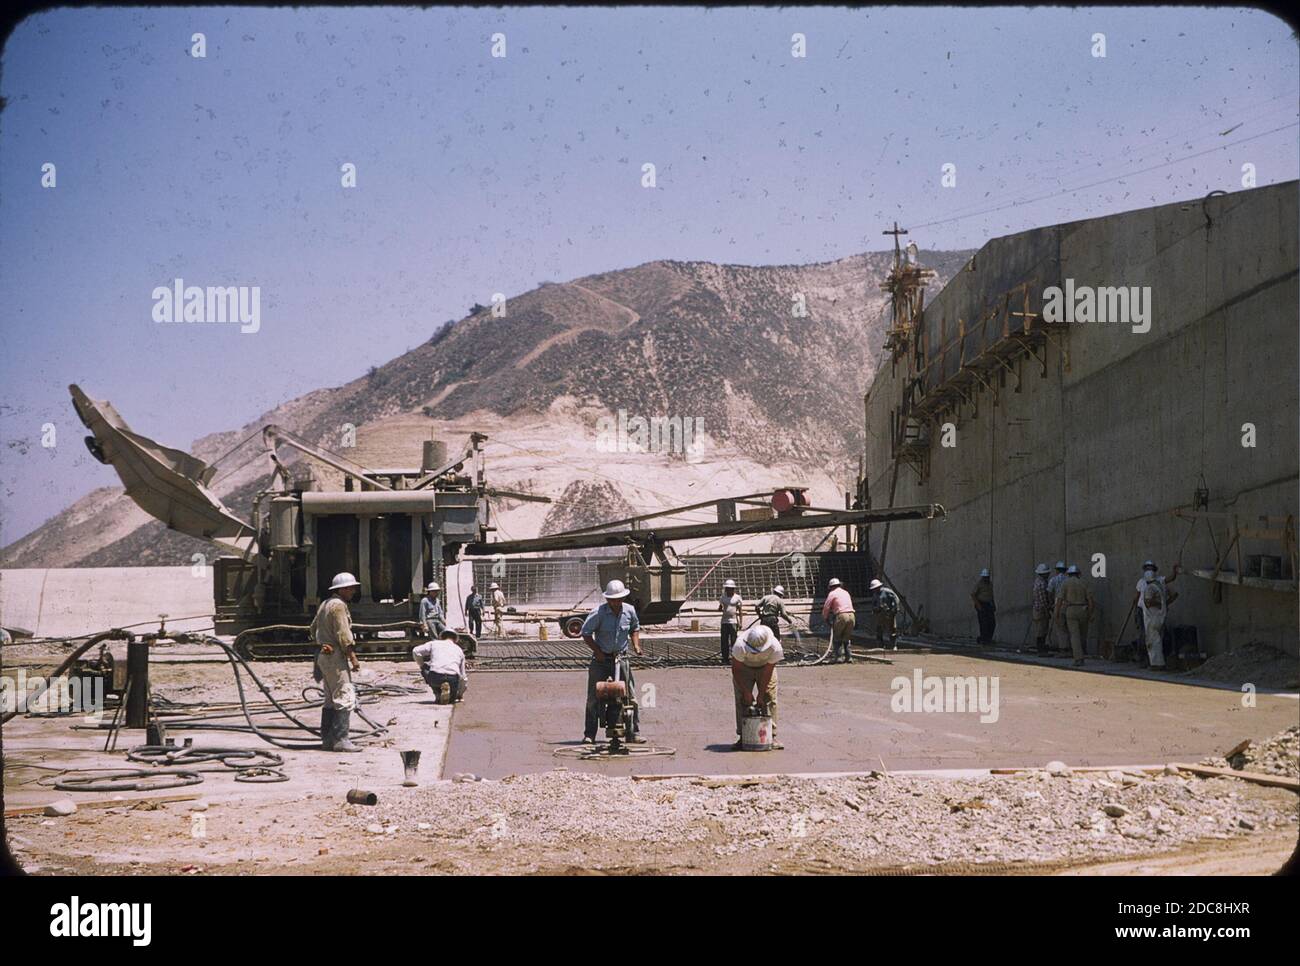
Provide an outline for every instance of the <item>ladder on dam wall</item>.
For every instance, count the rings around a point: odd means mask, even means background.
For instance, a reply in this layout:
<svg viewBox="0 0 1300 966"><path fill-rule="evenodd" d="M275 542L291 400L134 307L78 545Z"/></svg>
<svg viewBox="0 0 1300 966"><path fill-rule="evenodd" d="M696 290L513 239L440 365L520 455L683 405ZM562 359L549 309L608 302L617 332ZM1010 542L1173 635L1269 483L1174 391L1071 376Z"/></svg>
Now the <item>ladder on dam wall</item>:
<svg viewBox="0 0 1300 966"><path fill-rule="evenodd" d="M1068 350L1062 338L1068 323L1049 323L1030 304L1029 284L1025 281L992 302L973 323L959 317L952 338L947 337L947 318L940 319L938 347L931 351L928 329L924 327L924 309L915 322L920 334L908 356L909 374L904 377L900 405L891 412L891 443L896 466L908 465L923 483L928 476L931 427L945 415L963 405L970 405L977 414L980 391L989 390L995 402L1009 375L1014 381L1013 391L1020 392L1022 377L1019 361L1031 357L1038 365L1040 379L1048 376L1046 345L1053 339L1061 340L1065 369L1069 369Z"/></svg>

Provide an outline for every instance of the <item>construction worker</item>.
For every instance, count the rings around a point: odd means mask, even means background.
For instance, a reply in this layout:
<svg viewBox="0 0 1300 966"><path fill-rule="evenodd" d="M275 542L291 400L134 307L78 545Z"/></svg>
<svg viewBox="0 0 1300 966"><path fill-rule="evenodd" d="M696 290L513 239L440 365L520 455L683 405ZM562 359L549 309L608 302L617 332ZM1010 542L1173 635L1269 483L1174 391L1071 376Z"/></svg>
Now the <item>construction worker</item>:
<svg viewBox="0 0 1300 966"><path fill-rule="evenodd" d="M1163 630L1166 622L1168 606L1179 596L1178 592L1168 590L1167 585L1176 578L1179 568L1175 565L1175 576L1167 581L1159 576L1154 564L1148 561L1149 566L1138 585L1139 591L1139 605L1142 610L1146 651L1149 666L1153 669L1165 669L1166 665L1163 644Z"/></svg>
<svg viewBox="0 0 1300 966"><path fill-rule="evenodd" d="M483 597L477 590L476 586L472 585L465 601L465 612L470 632L477 638L482 636L482 621L484 605Z"/></svg>
<svg viewBox="0 0 1300 966"><path fill-rule="evenodd" d="M979 645L992 645L996 624L996 608L989 569L985 568L981 570L978 581L970 595L979 620Z"/></svg>
<svg viewBox="0 0 1300 966"><path fill-rule="evenodd" d="M1147 650L1146 645L1147 637L1145 627L1146 612L1142 602L1147 586L1147 572L1154 573L1153 579L1166 586L1175 582L1180 572L1180 565L1176 563L1171 576L1167 579L1159 575L1159 568L1155 562L1149 559L1143 562L1143 574L1137 583L1134 598L1138 613L1138 620L1142 626L1140 637L1144 646L1141 653L1145 654Z"/></svg>
<svg viewBox="0 0 1300 966"><path fill-rule="evenodd" d="M598 719L599 705L596 689L598 683L614 677L615 661L626 660L629 640L636 655L642 656L639 619L634 607L624 599L630 594L622 580L613 579L609 581L603 593L605 601L589 614L582 626L583 639L592 651L592 659L589 663L583 744L594 744L599 723ZM626 739L631 743L645 743L639 734L639 710L633 724L633 734ZM623 668L629 694L635 693L629 660Z"/></svg>
<svg viewBox="0 0 1300 966"><path fill-rule="evenodd" d="M439 597L440 593L440 585L435 581L428 584L426 588L426 594L421 601L419 609L419 622L427 638L433 639L439 637L446 626L445 613Z"/></svg>
<svg viewBox="0 0 1300 966"><path fill-rule="evenodd" d="M727 578L724 583L719 603L722 614L720 629L720 642L721 660L724 665L730 663L732 648L736 643L739 626L743 617L743 600L737 589L736 581Z"/></svg>
<svg viewBox="0 0 1300 966"><path fill-rule="evenodd" d="M360 584L352 574L344 572L336 575L330 585L330 594L320 605L311 623L309 633L319 647L313 670L313 679L321 685L324 693L320 729L323 747L329 751L354 753L362 750L350 741L350 714L357 704L356 692L351 680L351 671L360 671L360 666L356 654L348 603L356 594Z"/></svg>
<svg viewBox="0 0 1300 966"><path fill-rule="evenodd" d="M854 604L851 597L838 578L831 578L828 584L828 592L822 608L822 618L831 628L832 657L829 663L839 663L842 651L843 663L853 663L850 648L852 634L855 624Z"/></svg>
<svg viewBox="0 0 1300 966"><path fill-rule="evenodd" d="M1081 578L1077 565L1070 565L1067 572L1067 578L1061 585L1056 600L1056 613L1064 617L1074 659L1073 666L1083 666L1085 662L1086 638L1088 621L1095 607L1095 601L1091 590Z"/></svg>
<svg viewBox="0 0 1300 966"><path fill-rule="evenodd" d="M779 583L773 587L772 592L762 597L758 603L757 608L759 623L769 628L780 641L779 619L783 619L793 627L793 621L784 605L785 590Z"/></svg>
<svg viewBox="0 0 1300 966"><path fill-rule="evenodd" d="M1031 599L1032 613L1032 629L1035 637L1037 654L1043 655L1048 653L1047 638L1053 617L1053 596L1048 587L1049 569L1045 563L1039 563L1036 567Z"/></svg>
<svg viewBox="0 0 1300 966"><path fill-rule="evenodd" d="M759 711L772 718L773 749L780 750L784 746L776 740L777 679L776 666L783 658L783 649L778 639L767 626L759 624L748 628L743 640L735 643L732 650L731 661L736 720L737 740L731 750L742 750L742 723L750 704L757 704Z"/></svg>
<svg viewBox="0 0 1300 966"><path fill-rule="evenodd" d="M1061 585L1067 578L1067 564L1063 561L1058 561L1055 566L1055 574L1048 580L1049 604L1049 613L1056 615L1056 600ZM1049 645L1052 650L1063 650L1068 640L1062 617L1060 621L1053 617L1049 631Z"/></svg>
<svg viewBox="0 0 1300 966"><path fill-rule="evenodd" d="M494 615L494 628L495 636L500 639L505 637L503 623L503 614L506 604L505 596L496 582L492 582L489 587Z"/></svg>
<svg viewBox="0 0 1300 966"><path fill-rule="evenodd" d="M433 692L438 704L448 704L462 700L468 685L465 653L459 645L457 631L445 627L435 639L416 646L412 649L412 657L419 665L421 675Z"/></svg>
<svg viewBox="0 0 1300 966"><path fill-rule="evenodd" d="M891 651L897 649L898 632L896 625L896 618L899 606L899 597L892 589L885 587L879 579L873 579L868 586L874 594L873 606L876 632L878 644L883 648L885 635L889 635Z"/></svg>

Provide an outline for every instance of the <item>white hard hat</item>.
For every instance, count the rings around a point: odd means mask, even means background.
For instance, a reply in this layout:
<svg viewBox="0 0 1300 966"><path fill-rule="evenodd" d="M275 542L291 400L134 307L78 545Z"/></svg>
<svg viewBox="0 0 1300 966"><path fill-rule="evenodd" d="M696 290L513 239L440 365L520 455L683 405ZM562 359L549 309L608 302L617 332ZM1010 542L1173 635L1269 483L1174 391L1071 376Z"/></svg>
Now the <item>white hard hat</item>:
<svg viewBox="0 0 1300 966"><path fill-rule="evenodd" d="M429 583L426 588L426 592L440 591L440 585L435 581Z"/></svg>
<svg viewBox="0 0 1300 966"><path fill-rule="evenodd" d="M1080 572L1078 566L1071 564L1068 569L1068 574L1073 575L1079 575Z"/></svg>
<svg viewBox="0 0 1300 966"><path fill-rule="evenodd" d="M986 577L990 577L989 569L985 568L981 570L980 575L981 578Z"/></svg>
<svg viewBox="0 0 1300 966"><path fill-rule="evenodd" d="M772 633L768 626L760 624L755 624L746 631L745 638L745 643L756 649L760 649L770 641Z"/></svg>
<svg viewBox="0 0 1300 966"><path fill-rule="evenodd" d="M831 578L828 583L828 588L836 588L841 586L841 582L839 578Z"/></svg>
<svg viewBox="0 0 1300 966"><path fill-rule="evenodd" d="M621 599L628 596L629 592L623 581L616 579L612 579L607 584L603 594L606 599Z"/></svg>
<svg viewBox="0 0 1300 966"><path fill-rule="evenodd" d="M737 585L733 579L727 579L723 584L724 589L735 589Z"/></svg>
<svg viewBox="0 0 1300 966"><path fill-rule="evenodd" d="M1041 563L1036 566L1035 572L1036 574L1045 575L1049 573L1049 569L1045 563Z"/></svg>
<svg viewBox="0 0 1300 966"><path fill-rule="evenodd" d="M869 585L869 589L874 590L879 588L883 586L882 582L878 579L873 579Z"/></svg>
<svg viewBox="0 0 1300 966"><path fill-rule="evenodd" d="M1058 560L1055 566L1055 569L1060 570L1065 570L1066 566L1065 562Z"/></svg>
<svg viewBox="0 0 1300 966"><path fill-rule="evenodd" d="M360 586L360 583L353 574L347 572L343 572L336 575L333 579L329 588L331 591L348 587L356 586Z"/></svg>
<svg viewBox="0 0 1300 966"><path fill-rule="evenodd" d="M782 585L774 585L773 593L784 598L785 594L785 590Z"/></svg>
<svg viewBox="0 0 1300 966"><path fill-rule="evenodd" d="M1142 566L1146 569L1158 569L1155 563L1150 560L1145 560Z"/></svg>
<svg viewBox="0 0 1300 966"><path fill-rule="evenodd" d="M498 583L492 582L489 586L489 590L494 590L499 589Z"/></svg>

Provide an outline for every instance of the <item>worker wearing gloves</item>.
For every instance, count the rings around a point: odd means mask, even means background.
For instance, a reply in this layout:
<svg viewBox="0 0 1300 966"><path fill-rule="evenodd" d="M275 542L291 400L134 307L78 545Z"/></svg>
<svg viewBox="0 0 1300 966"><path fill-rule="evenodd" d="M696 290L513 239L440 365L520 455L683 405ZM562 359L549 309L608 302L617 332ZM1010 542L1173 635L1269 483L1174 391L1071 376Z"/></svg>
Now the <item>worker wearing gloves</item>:
<svg viewBox="0 0 1300 966"><path fill-rule="evenodd" d="M883 648L885 635L889 637L891 650L897 650L898 634L896 620L899 604L899 597L892 589L885 587L879 579L873 579L868 587L874 594L873 606L877 639L879 645Z"/></svg>
<svg viewBox="0 0 1300 966"><path fill-rule="evenodd" d="M851 597L838 578L832 578L828 583L828 593L822 608L822 617L831 628L832 654L830 663L839 663L841 650L843 654L843 663L852 663L850 647L851 635L855 625L854 605Z"/></svg>
<svg viewBox="0 0 1300 966"><path fill-rule="evenodd" d="M356 693L351 678L351 671L360 671L360 666L356 654L348 603L355 595L360 585L352 574L344 572L335 575L330 586L330 594L320 605L310 626L310 636L319 646L312 675L324 691L320 729L323 746L326 750L340 752L360 752L360 748L350 741L350 715L357 705Z"/></svg>
<svg viewBox="0 0 1300 966"><path fill-rule="evenodd" d="M743 639L732 646L731 663L735 706L737 742L732 746L732 750L741 750L742 721L750 705L756 703L761 711L772 718L773 749L781 750L784 746L776 740L777 675L776 666L783 658L783 650L779 640L767 626L759 624L749 628Z"/></svg>
<svg viewBox="0 0 1300 966"><path fill-rule="evenodd" d="M503 615L506 605L505 596L496 582L492 582L489 588L494 615L494 626L495 636L499 639L504 638Z"/></svg>
<svg viewBox="0 0 1300 966"><path fill-rule="evenodd" d="M1082 581L1078 567L1072 564L1068 569L1066 581L1061 585L1056 600L1056 613L1064 616L1074 659L1074 666L1082 666L1085 660L1087 624L1095 605L1094 597L1089 587Z"/></svg>
<svg viewBox="0 0 1300 966"><path fill-rule="evenodd" d="M970 595L979 620L979 645L992 645L996 624L996 608L989 569L985 568L981 571L978 581Z"/></svg>
<svg viewBox="0 0 1300 966"><path fill-rule="evenodd" d="M431 639L438 638L446 627L445 614L442 603L439 598L440 586L437 582L430 582L426 588L426 595L421 601L419 609L419 622L426 636Z"/></svg>
<svg viewBox="0 0 1300 966"><path fill-rule="evenodd" d="M624 599L630 594L622 581L615 579L609 581L603 593L605 601L589 614L582 626L582 637L594 655L589 663L583 744L594 744L599 723L599 704L596 687L599 682L614 678L615 661L626 660L629 641L637 657L643 654L640 642L640 623L635 608ZM645 743L639 732L639 710L633 722L633 734L627 737L629 743ZM628 660L623 678L630 694L634 694L635 688Z"/></svg>
<svg viewBox="0 0 1300 966"><path fill-rule="evenodd" d="M482 636L482 621L484 606L483 597L472 584L464 605L466 616L470 632L477 638Z"/></svg>
<svg viewBox="0 0 1300 966"><path fill-rule="evenodd" d="M444 627L437 639L415 646L412 651L412 657L419 665L421 675L433 692L439 705L462 701L468 684L465 654L458 644L457 631Z"/></svg>
<svg viewBox="0 0 1300 966"><path fill-rule="evenodd" d="M760 624L769 628L775 637L780 641L779 620L783 619L793 627L793 621L784 605L785 589L779 584L774 586L773 591L769 594L763 596L757 604L757 611Z"/></svg>
<svg viewBox="0 0 1300 966"><path fill-rule="evenodd" d="M720 645L722 664L730 664L732 648L736 642L739 627L743 617L743 601L734 580L729 579L724 582L723 589L719 604L722 615L720 629Z"/></svg>
<svg viewBox="0 0 1300 966"><path fill-rule="evenodd" d="M1035 570L1035 577L1031 594L1032 630L1035 637L1037 654L1044 655L1048 653L1047 640L1053 616L1053 596L1048 587L1048 576L1050 571L1045 563L1039 563Z"/></svg>

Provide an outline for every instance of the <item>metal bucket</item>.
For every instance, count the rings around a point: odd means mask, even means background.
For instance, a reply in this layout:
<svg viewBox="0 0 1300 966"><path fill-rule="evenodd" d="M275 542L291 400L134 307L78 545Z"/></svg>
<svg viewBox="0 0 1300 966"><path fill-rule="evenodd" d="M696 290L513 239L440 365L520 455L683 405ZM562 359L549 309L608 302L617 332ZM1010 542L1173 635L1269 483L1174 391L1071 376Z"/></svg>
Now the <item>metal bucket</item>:
<svg viewBox="0 0 1300 966"><path fill-rule="evenodd" d="M756 714L747 714L742 720L741 748L745 751L772 751L773 734L771 716Z"/></svg>

